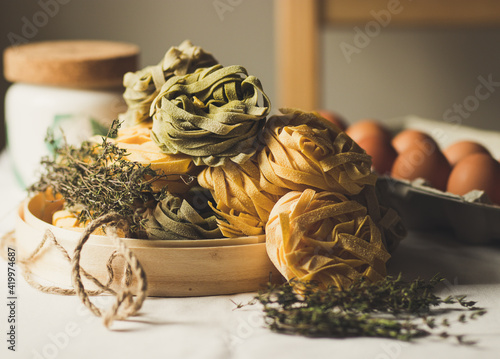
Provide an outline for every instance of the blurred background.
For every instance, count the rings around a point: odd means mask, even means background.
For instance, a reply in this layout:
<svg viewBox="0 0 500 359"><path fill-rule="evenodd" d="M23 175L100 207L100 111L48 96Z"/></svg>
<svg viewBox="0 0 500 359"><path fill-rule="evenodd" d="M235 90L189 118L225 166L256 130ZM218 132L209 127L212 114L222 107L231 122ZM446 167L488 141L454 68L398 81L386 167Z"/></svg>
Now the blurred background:
<svg viewBox="0 0 500 359"><path fill-rule="evenodd" d="M320 69L320 107L335 111L351 123L363 118L387 119L412 114L435 120L444 120L445 111L464 104L468 97L473 96L480 77L499 82L492 89L491 95L461 117L464 125L500 131L500 121L496 120L500 112L500 28L402 28L387 26L361 52L353 54L348 61L342 50L342 43L352 43L355 33L354 25L330 26L321 29L320 46L322 50ZM13 0L2 0L0 6L0 45L2 49L10 45L9 34L21 35L24 22L43 9L42 4L56 1L59 6L58 11L29 41L38 41L58 39L100 39L133 42L141 47L141 67L158 63L168 48L188 39L210 52L224 65L240 64L260 79L273 104L273 113L281 106L277 100L275 38L274 3L267 0ZM0 125L0 147L5 147L5 134L2 102ZM2 76L0 83L0 92L3 97L9 85Z"/></svg>

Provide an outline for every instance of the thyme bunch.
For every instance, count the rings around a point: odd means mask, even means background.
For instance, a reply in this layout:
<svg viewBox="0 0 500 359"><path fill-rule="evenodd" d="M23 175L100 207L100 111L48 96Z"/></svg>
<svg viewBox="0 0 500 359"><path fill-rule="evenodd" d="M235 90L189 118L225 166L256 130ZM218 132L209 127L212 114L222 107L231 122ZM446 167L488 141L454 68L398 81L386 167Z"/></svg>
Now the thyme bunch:
<svg viewBox="0 0 500 359"><path fill-rule="evenodd" d="M263 306L266 324L272 331L314 337L353 337L358 336L391 338L408 341L415 338L433 335L435 329L450 327L450 320L445 318L438 324L436 316L458 310L450 306L442 309L442 305L459 304L460 315L456 322L465 322L469 319L474 319L486 313L484 309L476 307L476 302L467 300L465 296L457 297L450 296L443 299L434 294L435 287L444 279L438 276L433 277L429 282L419 279L406 283L400 274L398 277L388 277L378 283L370 283L361 279L353 282L351 286L341 291L332 286L322 290L315 283L292 281L279 286L270 284L266 290L260 292L251 303L260 302ZM462 344L474 344L465 340L462 335L455 335L456 339ZM437 335L445 338L451 336L445 330ZM469 311L469 315L462 312L465 310Z"/></svg>
<svg viewBox="0 0 500 359"><path fill-rule="evenodd" d="M51 133L47 134L46 142L53 150L53 157L47 156L42 159L41 163L43 170L38 181L28 188L29 192L43 192L50 189L56 194L60 194L65 200L65 207L77 215L79 223L85 223L106 213L115 212L128 219L131 234L140 237L144 222L143 214L147 208L151 208L160 200L165 197L166 189L158 193L153 192L151 183L163 176L150 167L125 159L127 155L126 150L119 148L108 139L116 136L120 124L116 119L112 124L106 137L102 137L102 143L83 141L79 147L68 145L64 138L60 145Z"/></svg>

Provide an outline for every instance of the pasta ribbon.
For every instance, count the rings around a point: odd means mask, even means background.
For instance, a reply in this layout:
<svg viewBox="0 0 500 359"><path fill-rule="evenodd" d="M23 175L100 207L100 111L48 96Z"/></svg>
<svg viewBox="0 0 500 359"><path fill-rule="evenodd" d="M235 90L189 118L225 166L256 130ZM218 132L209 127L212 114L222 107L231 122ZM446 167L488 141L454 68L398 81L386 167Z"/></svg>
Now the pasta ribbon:
<svg viewBox="0 0 500 359"><path fill-rule="evenodd" d="M232 238L244 236L251 236L264 234L264 230L266 223L261 221L257 218L246 213L239 213L232 209L222 206L215 208L210 204L216 214L223 218L217 221L219 227L223 235L226 237Z"/></svg>
<svg viewBox="0 0 500 359"><path fill-rule="evenodd" d="M151 124L143 123L131 127L119 130L117 138L111 140L120 148L127 150L128 155L124 157L127 160L137 162L145 166L149 166L162 176L151 183L153 191L157 192L166 186L171 193L185 193L191 186L181 176L193 174L195 167L190 156L181 154L171 155L163 153L155 142L151 138Z"/></svg>
<svg viewBox="0 0 500 359"><path fill-rule="evenodd" d="M377 178L375 174L371 172L371 158L348 136L326 120L312 113L289 109L281 109L282 115L272 116L268 121L261 136L265 146L258 154L258 162L262 175L260 179L262 188L269 193L277 195L285 195L289 190L302 191L308 188L337 192L349 195L359 193L366 185L373 186Z"/></svg>
<svg viewBox="0 0 500 359"><path fill-rule="evenodd" d="M168 193L166 198L157 203L156 207L145 215L146 220L145 225L145 229L148 239L176 240L216 239L222 236L221 232L217 225L217 221L215 215L210 212L200 214L185 200Z"/></svg>
<svg viewBox="0 0 500 359"><path fill-rule="evenodd" d="M57 211L53 213L52 218L52 224L56 227L83 233L90 222L80 222L78 219L78 214L66 209L62 209ZM99 227L91 233L94 235L106 235L106 231L103 227ZM128 233L122 228L117 228L117 233L119 237L124 238L128 238Z"/></svg>
<svg viewBox="0 0 500 359"><path fill-rule="evenodd" d="M191 156L196 165L220 166L230 161L237 163L245 163L257 150L256 138L263 125L270 108L270 103L262 88L260 81L255 76L248 76L247 71L241 66L222 67L220 64L209 68L198 69L194 73L170 78L163 86L151 106L151 114L153 118L152 136L163 152L170 154L182 153ZM259 94L263 97L263 106L258 106Z"/></svg>
<svg viewBox="0 0 500 359"><path fill-rule="evenodd" d="M220 226L224 235L230 237L236 237L244 235L255 235L263 233L265 224L268 220L269 214L279 197L262 191L260 187L259 180L260 172L256 162L251 159L240 165L228 161L224 166L214 167L207 167L198 174L198 182L201 187L209 189L217 205L215 211L229 223L221 222Z"/></svg>
<svg viewBox="0 0 500 359"><path fill-rule="evenodd" d="M368 214L377 225L381 232L384 244L389 253L393 253L403 238L407 235L407 231L398 213L393 209L384 205L383 200L376 192L376 187L366 186L358 195L350 197L354 200L365 206Z"/></svg>
<svg viewBox="0 0 500 359"><path fill-rule="evenodd" d="M266 228L266 247L270 259L287 280L294 278L304 281L316 281L323 287L332 285L340 289L348 287L357 278L363 277L373 282L383 279L386 274L385 264L390 257L383 243L381 233L376 225L367 213L367 209L357 201L350 200L342 194L324 191L316 192L310 188L302 192L292 191L283 196L276 204L271 212Z"/></svg>
<svg viewBox="0 0 500 359"><path fill-rule="evenodd" d="M200 46L194 46L188 39L176 47L171 47L166 53L160 63L154 66L149 66L134 73L130 72L124 75L123 83L125 90L123 97L129 109L118 118L125 123L125 126L132 126L151 119L149 113L152 102L165 82L173 76L181 76L193 72L198 68L208 67L218 64L217 60L209 53L205 52Z"/></svg>

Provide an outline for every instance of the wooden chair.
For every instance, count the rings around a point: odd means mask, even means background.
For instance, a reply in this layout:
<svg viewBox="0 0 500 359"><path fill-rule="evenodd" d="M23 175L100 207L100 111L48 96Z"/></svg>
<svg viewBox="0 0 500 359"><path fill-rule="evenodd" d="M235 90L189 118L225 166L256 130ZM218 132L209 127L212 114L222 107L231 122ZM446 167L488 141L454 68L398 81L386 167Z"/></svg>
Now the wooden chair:
<svg viewBox="0 0 500 359"><path fill-rule="evenodd" d="M500 26L500 1L496 0L275 0L275 20L277 72L277 100L279 107L293 107L308 110L320 109L321 105L319 101L320 77L321 71L319 33L324 24L353 25L361 26L375 20L373 13L393 10L390 22L387 26L411 26L415 27L430 26L452 26L459 27Z"/></svg>

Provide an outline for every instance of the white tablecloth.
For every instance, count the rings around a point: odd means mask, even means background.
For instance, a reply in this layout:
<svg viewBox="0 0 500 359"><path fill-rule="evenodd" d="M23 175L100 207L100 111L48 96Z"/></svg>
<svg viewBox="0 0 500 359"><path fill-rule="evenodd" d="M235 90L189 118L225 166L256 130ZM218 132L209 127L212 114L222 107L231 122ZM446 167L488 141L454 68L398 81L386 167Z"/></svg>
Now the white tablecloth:
<svg viewBox="0 0 500 359"><path fill-rule="evenodd" d="M464 294L489 311L485 316L465 324L458 323L449 329L450 333L463 334L469 339L479 341L476 346L464 346L451 339L445 340L435 337L419 339L410 343L386 339L362 338L338 339L316 339L272 333L263 326L262 312L257 305L236 310L233 302L248 302L255 293L226 296L183 298L148 298L138 316L126 321L114 323L110 331L80 303L77 297L44 294L30 287L18 273L17 279L16 334L16 352L8 350L9 314L7 284L7 262L0 260L0 358L187 358L282 358L286 359L301 358L455 358L500 358L500 245L475 247L459 244L450 235L443 233L410 233L395 253L389 264L389 273L396 274L401 271L409 278L416 277L429 278L439 271L448 279L439 291L442 296ZM7 156L4 152L0 157L0 234L13 228L14 210L25 194L16 184ZM95 302L102 306L109 302L110 297L97 297Z"/></svg>

